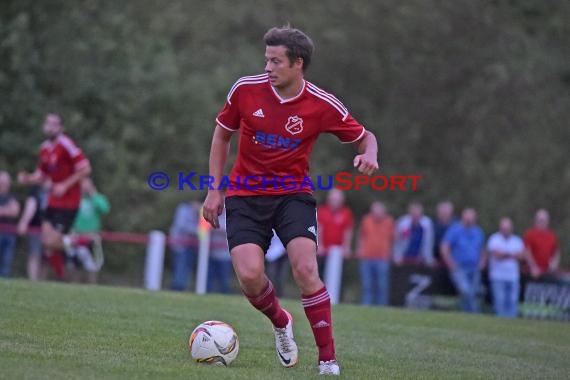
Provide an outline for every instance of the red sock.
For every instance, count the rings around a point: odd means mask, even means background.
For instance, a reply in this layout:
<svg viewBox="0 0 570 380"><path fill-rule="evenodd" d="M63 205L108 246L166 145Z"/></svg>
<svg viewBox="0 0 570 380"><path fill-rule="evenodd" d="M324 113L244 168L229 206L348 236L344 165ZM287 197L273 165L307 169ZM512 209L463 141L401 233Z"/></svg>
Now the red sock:
<svg viewBox="0 0 570 380"><path fill-rule="evenodd" d="M325 361L336 360L334 341L332 333L331 305L329 295L325 286L321 290L309 295L302 295L302 303L313 332L314 338L319 351L319 361Z"/></svg>
<svg viewBox="0 0 570 380"><path fill-rule="evenodd" d="M55 274L58 279L61 280L65 279L65 263L63 257L63 253L60 251L51 251L51 253L47 258L48 261L54 271Z"/></svg>
<svg viewBox="0 0 570 380"><path fill-rule="evenodd" d="M272 283L268 280L267 284L263 291L258 296L253 296L247 295L244 291L244 294L252 305L268 317L276 328L284 328L288 322L288 317L281 307L278 299L276 296L275 290Z"/></svg>

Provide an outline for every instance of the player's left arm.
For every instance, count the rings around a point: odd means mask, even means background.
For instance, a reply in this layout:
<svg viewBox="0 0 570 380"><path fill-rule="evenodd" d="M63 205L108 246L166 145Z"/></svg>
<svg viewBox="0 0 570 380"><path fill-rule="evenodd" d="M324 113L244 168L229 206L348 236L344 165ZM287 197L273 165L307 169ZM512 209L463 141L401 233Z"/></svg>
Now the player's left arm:
<svg viewBox="0 0 570 380"><path fill-rule="evenodd" d="M366 129L364 136L354 143L358 146L357 147L359 154L354 157L353 164L362 174L370 175L379 169L378 158L378 144L375 135Z"/></svg>

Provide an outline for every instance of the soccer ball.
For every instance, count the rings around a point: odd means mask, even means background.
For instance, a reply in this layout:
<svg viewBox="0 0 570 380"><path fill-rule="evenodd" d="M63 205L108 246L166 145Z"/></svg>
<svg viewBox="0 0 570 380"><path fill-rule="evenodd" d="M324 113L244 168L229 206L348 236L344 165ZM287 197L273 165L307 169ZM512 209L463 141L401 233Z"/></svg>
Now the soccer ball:
<svg viewBox="0 0 570 380"><path fill-rule="evenodd" d="M229 324L219 321L206 321L197 326L190 335L188 345L192 358L201 363L228 366L237 356L239 349L239 342L237 334Z"/></svg>

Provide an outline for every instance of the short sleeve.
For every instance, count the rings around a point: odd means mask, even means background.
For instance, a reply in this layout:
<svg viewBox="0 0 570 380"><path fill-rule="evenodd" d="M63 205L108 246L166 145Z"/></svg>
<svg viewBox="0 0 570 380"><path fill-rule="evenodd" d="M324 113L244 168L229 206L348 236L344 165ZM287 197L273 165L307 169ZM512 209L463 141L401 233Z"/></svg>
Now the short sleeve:
<svg viewBox="0 0 570 380"><path fill-rule="evenodd" d="M341 143L354 143L363 137L366 131L363 125L362 125L348 113L344 115L338 112L334 109L331 109L327 116L324 124L325 132L333 134L339 139Z"/></svg>
<svg viewBox="0 0 570 380"><path fill-rule="evenodd" d="M222 110L218 114L216 118L216 123L220 126L229 131L234 132L239 129L241 117L239 111L239 100L240 86L238 80L230 90L228 94L226 102Z"/></svg>
<svg viewBox="0 0 570 380"><path fill-rule="evenodd" d="M74 155L70 156L75 170L79 170L89 165L89 161L88 160L83 153L78 147L77 150Z"/></svg>

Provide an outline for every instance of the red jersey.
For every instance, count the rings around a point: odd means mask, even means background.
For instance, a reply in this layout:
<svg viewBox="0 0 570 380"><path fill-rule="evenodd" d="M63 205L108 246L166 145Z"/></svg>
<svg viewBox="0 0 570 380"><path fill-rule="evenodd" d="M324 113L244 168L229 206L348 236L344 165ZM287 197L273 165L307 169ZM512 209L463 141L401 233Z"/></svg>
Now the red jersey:
<svg viewBox="0 0 570 380"><path fill-rule="evenodd" d="M550 261L559 248L558 240L556 235L552 230L532 228L525 232L523 239L526 247L530 250L535 262L543 274L549 271Z"/></svg>
<svg viewBox="0 0 570 380"><path fill-rule="evenodd" d="M295 97L288 99L282 99L270 83L266 74L241 78L235 83L228 94L226 103L216 119L218 125L230 131L240 131L237 159L231 171L227 185L227 195L278 195L299 192L313 193L307 182L309 174L309 156L319 134L324 132L335 134L343 144L355 142L364 136L366 130L349 113L342 103L332 95L304 79L302 91Z"/></svg>
<svg viewBox="0 0 570 380"><path fill-rule="evenodd" d="M324 204L317 207L317 216L319 240L325 250L327 250L334 245L343 246L346 231L352 229L353 225L353 215L350 209L345 206L335 212L333 212L329 206Z"/></svg>
<svg viewBox="0 0 570 380"><path fill-rule="evenodd" d="M38 168L46 176L55 184L59 183L70 177L73 173L89 164L89 162L78 147L69 137L64 134L60 134L55 140L47 140L42 143L40 149ZM66 193L60 197L55 197L50 193L47 207L69 209L78 209L81 198L81 192L80 183L78 182L70 187Z"/></svg>

